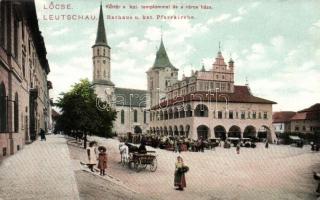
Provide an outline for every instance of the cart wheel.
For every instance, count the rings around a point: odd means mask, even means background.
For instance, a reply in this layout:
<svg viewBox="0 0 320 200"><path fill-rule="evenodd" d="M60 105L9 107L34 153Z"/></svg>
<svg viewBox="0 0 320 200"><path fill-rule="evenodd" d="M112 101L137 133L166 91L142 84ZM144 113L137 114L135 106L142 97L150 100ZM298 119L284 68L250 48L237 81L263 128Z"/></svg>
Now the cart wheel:
<svg viewBox="0 0 320 200"><path fill-rule="evenodd" d="M135 168L136 172L140 172L141 170L141 160L140 159L136 162L135 163Z"/></svg>
<svg viewBox="0 0 320 200"><path fill-rule="evenodd" d="M155 157L150 165L150 170L151 172L155 172L157 168L157 160Z"/></svg>
<svg viewBox="0 0 320 200"><path fill-rule="evenodd" d="M134 169L135 167L135 163L133 161L129 161L128 163L128 167L131 169Z"/></svg>

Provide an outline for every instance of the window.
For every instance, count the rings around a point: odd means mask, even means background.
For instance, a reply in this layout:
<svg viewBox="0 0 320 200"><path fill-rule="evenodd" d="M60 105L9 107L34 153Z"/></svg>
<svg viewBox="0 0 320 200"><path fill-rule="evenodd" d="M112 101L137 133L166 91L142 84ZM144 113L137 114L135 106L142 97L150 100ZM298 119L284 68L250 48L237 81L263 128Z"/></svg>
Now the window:
<svg viewBox="0 0 320 200"><path fill-rule="evenodd" d="M99 57L100 52L98 48L97 50L97 54Z"/></svg>
<svg viewBox="0 0 320 200"><path fill-rule="evenodd" d="M256 119L256 112L254 110L253 113L252 118L255 119Z"/></svg>
<svg viewBox="0 0 320 200"><path fill-rule="evenodd" d="M15 96L14 107L14 132L19 132L19 102L18 95L16 92Z"/></svg>
<svg viewBox="0 0 320 200"><path fill-rule="evenodd" d="M134 122L137 122L138 120L138 114L137 110L134 110Z"/></svg>
<svg viewBox="0 0 320 200"><path fill-rule="evenodd" d="M208 117L208 108L207 106L203 104L199 104L199 106L198 104L195 110L195 116L198 117Z"/></svg>
<svg viewBox="0 0 320 200"><path fill-rule="evenodd" d="M233 111L229 111L229 119L233 119Z"/></svg>
<svg viewBox="0 0 320 200"><path fill-rule="evenodd" d="M306 127L304 125L302 128L303 131L306 131Z"/></svg>
<svg viewBox="0 0 320 200"><path fill-rule="evenodd" d="M263 119L267 119L267 112L264 112L263 117Z"/></svg>
<svg viewBox="0 0 320 200"><path fill-rule="evenodd" d="M245 112L243 111L241 111L241 119L245 119Z"/></svg>
<svg viewBox="0 0 320 200"><path fill-rule="evenodd" d="M14 18L14 42L13 40L14 44L14 52L15 58L18 58L18 42L19 38L18 37L19 23L16 15Z"/></svg>
<svg viewBox="0 0 320 200"><path fill-rule="evenodd" d="M121 124L124 124L125 122L125 115L124 110L121 110Z"/></svg>
<svg viewBox="0 0 320 200"><path fill-rule="evenodd" d="M0 132L6 132L7 128L7 108L6 93L6 89L4 83L1 83L0 86Z"/></svg>
<svg viewBox="0 0 320 200"><path fill-rule="evenodd" d="M147 113L148 112L144 111L144 123L146 123Z"/></svg>
<svg viewBox="0 0 320 200"><path fill-rule="evenodd" d="M295 128L295 131L299 131L299 127L297 125Z"/></svg>
<svg viewBox="0 0 320 200"><path fill-rule="evenodd" d="M105 56L105 49L103 49L103 56Z"/></svg>
<svg viewBox="0 0 320 200"><path fill-rule="evenodd" d="M22 60L22 70L23 76L25 79L25 56L23 53Z"/></svg>
<svg viewBox="0 0 320 200"><path fill-rule="evenodd" d="M225 85L226 87L225 83L221 83L221 91L225 91L226 88Z"/></svg>
<svg viewBox="0 0 320 200"><path fill-rule="evenodd" d="M222 119L222 111L218 111L218 119Z"/></svg>

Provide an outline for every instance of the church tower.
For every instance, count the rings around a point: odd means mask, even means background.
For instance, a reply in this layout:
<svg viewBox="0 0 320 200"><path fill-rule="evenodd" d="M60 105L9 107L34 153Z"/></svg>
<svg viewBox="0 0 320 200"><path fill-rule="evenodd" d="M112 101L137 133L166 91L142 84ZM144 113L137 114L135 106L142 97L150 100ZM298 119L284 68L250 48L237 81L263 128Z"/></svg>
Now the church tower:
<svg viewBox="0 0 320 200"><path fill-rule="evenodd" d="M148 96L150 105L148 106L152 107L159 104L162 98L163 99L167 98L166 95L167 90L166 92L167 87L174 84L178 79L178 69L173 66L170 61L165 48L164 45L162 37L161 38L160 46L156 54L156 57L153 66L146 72L147 74Z"/></svg>
<svg viewBox="0 0 320 200"><path fill-rule="evenodd" d="M107 42L107 40L105 28L103 15L102 4L100 6L100 11L98 25L97 34L95 43L92 47L93 57L92 56L93 62L93 87L98 97L107 102L111 103L114 92L114 86L115 86L111 80L110 57L110 53L111 49Z"/></svg>

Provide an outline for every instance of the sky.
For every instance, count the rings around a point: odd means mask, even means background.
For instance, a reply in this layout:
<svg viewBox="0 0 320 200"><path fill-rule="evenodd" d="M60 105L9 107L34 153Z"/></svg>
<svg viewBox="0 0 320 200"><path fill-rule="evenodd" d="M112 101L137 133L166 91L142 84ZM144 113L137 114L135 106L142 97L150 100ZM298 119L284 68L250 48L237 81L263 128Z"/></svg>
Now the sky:
<svg viewBox="0 0 320 200"><path fill-rule="evenodd" d="M108 44L111 48L111 79L117 87L143 89L147 88L146 72L153 64L162 33L165 47L172 64L179 69L179 78L184 74L189 77L191 70L200 70L203 63L207 71L211 68L218 51L220 41L222 53L227 62L231 57L235 63L235 85L244 85L248 83L253 95L277 102L273 107L273 111L300 110L320 102L320 3L315 0L306 1L300 0L273 0L267 1L245 0L241 1L233 0L157 0L126 1L122 0L102 0ZM100 0L58 0L54 1L44 0L35 0L40 28L44 38L47 50L47 56L51 71L48 78L53 84L52 96L56 101L61 92L67 92L73 84L84 78L92 79L92 46L95 41L99 12ZM133 17L152 16L154 19L142 20L107 19L107 15L114 16L129 16ZM192 16L192 19L173 20L155 19L157 15L174 16ZM160 9L146 10L141 8L142 5L170 5L170 9ZM195 6L207 5L212 9L186 9L186 5ZM63 15L73 15L78 16L73 20L62 19ZM107 7L108 4L119 5L119 9ZM173 9L171 5L178 5L178 9ZM130 9L129 5L138 7Z"/></svg>

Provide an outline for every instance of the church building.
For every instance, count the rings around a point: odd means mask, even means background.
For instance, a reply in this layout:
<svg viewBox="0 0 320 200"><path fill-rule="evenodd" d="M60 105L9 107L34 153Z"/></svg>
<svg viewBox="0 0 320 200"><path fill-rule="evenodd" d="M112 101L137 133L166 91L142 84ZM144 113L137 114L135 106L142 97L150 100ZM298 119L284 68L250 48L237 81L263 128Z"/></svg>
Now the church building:
<svg viewBox="0 0 320 200"><path fill-rule="evenodd" d="M145 90L141 90L126 88L120 88L115 86L111 79L111 48L108 44L106 34L103 15L102 5L100 5L100 11L96 39L95 43L92 47L93 71L93 80L92 85L98 97L110 103L112 107L116 110L117 114L117 118L115 122L113 131L119 135L123 135L129 132L139 134L147 131L147 125L146 96L147 92Z"/></svg>
<svg viewBox="0 0 320 200"><path fill-rule="evenodd" d="M152 66L147 72L147 90L140 90L125 88L117 88L111 80L111 58L110 56L111 48L108 44L104 24L102 7L101 5L99 18L97 35L95 43L92 47L93 51L93 87L98 97L110 103L117 112L117 119L114 125L114 131L119 135L124 135L129 132L137 134L143 133L155 135L186 137L194 139L203 138L249 138L256 137L272 141L275 137L274 130L272 127L272 106L275 102L254 96L251 91L248 85L242 86L234 84L234 61L230 58L228 65L225 61L220 49L210 69L207 70L203 65L200 71L192 71L191 76L187 77L183 75L182 80L178 80L178 69L171 62L164 45L163 38L161 37L160 45L154 62Z"/></svg>

